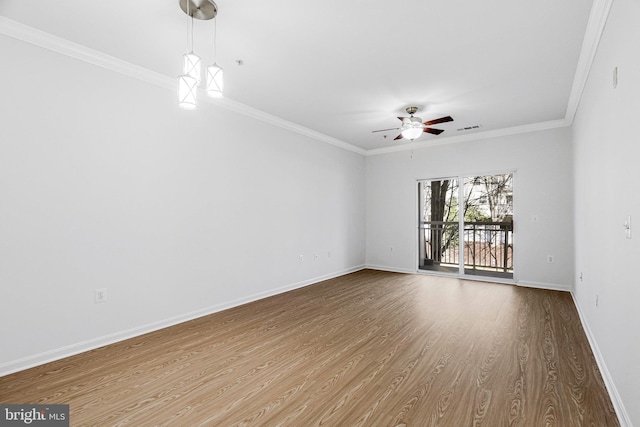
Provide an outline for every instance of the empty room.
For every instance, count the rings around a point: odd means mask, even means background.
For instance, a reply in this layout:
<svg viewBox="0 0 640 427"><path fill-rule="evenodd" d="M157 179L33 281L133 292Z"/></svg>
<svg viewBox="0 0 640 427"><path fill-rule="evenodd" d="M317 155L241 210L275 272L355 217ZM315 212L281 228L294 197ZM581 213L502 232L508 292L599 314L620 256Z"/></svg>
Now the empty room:
<svg viewBox="0 0 640 427"><path fill-rule="evenodd" d="M145 426L640 426L640 288L634 266L640 259L639 139L634 124L640 115L640 4L639 0L495 1L314 2L238 0L154 0L97 2L1 0L0 11L0 425Z"/></svg>

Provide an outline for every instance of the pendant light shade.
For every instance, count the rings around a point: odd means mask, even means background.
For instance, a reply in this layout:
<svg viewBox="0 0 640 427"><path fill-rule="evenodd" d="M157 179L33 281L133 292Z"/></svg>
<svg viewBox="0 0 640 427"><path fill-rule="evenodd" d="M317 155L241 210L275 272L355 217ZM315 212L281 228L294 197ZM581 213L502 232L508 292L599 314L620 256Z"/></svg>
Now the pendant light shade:
<svg viewBox="0 0 640 427"><path fill-rule="evenodd" d="M189 110L193 110L197 109L197 94L198 81L193 77L187 74L184 74L178 77L178 103L179 107L185 109Z"/></svg>
<svg viewBox="0 0 640 427"><path fill-rule="evenodd" d="M207 67L207 75L206 90L208 95L215 98L219 98L223 97L224 82L223 77L223 69L215 63Z"/></svg>
<svg viewBox="0 0 640 427"><path fill-rule="evenodd" d="M206 89L207 93L210 97L217 98L223 97L224 82L223 75L223 69L216 64L217 48L217 20L214 18L214 64L207 67L207 73Z"/></svg>
<svg viewBox="0 0 640 427"><path fill-rule="evenodd" d="M188 75L195 79L199 85L201 81L201 58L192 51L184 55L183 56L183 74Z"/></svg>

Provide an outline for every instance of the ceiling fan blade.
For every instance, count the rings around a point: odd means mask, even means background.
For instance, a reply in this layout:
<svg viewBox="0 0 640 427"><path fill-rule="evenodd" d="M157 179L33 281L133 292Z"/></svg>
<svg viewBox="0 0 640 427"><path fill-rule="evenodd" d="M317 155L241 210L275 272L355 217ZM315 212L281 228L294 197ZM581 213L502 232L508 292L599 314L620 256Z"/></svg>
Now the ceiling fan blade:
<svg viewBox="0 0 640 427"><path fill-rule="evenodd" d="M411 119L408 117L397 117L400 121L404 121L406 119Z"/></svg>
<svg viewBox="0 0 640 427"><path fill-rule="evenodd" d="M394 139L394 140L398 140L403 139L403 138L402 134L400 134L395 138Z"/></svg>
<svg viewBox="0 0 640 427"><path fill-rule="evenodd" d="M441 133L445 131L441 129L428 128L424 128L424 132L430 133L435 135L439 135Z"/></svg>
<svg viewBox="0 0 640 427"><path fill-rule="evenodd" d="M381 132L389 131L394 130L398 130L401 128L390 128L388 129L376 130L372 131L372 133Z"/></svg>
<svg viewBox="0 0 640 427"><path fill-rule="evenodd" d="M451 116L448 116L425 122L423 123L428 126L429 125L437 124L447 122L453 121L453 119Z"/></svg>

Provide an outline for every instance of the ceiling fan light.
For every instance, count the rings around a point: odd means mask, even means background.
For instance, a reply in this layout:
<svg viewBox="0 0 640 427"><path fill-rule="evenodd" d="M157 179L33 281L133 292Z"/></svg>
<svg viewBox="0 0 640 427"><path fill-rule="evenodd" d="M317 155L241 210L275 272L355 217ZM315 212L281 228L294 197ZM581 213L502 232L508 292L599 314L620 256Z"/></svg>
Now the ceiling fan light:
<svg viewBox="0 0 640 427"><path fill-rule="evenodd" d="M201 58L192 51L192 52L183 55L183 74L188 75L195 79L196 79L198 85L201 81Z"/></svg>
<svg viewBox="0 0 640 427"><path fill-rule="evenodd" d="M401 131L403 138L411 140L418 139L416 138L420 137L423 132L423 127L412 126L406 128Z"/></svg>
<svg viewBox="0 0 640 427"><path fill-rule="evenodd" d="M223 97L224 80L223 77L223 69L215 63L207 67L207 75L206 90L208 95L215 98L219 98Z"/></svg>
<svg viewBox="0 0 640 427"><path fill-rule="evenodd" d="M193 110L197 109L197 89L198 83L196 79L187 74L185 74L178 77L178 107L188 110Z"/></svg>

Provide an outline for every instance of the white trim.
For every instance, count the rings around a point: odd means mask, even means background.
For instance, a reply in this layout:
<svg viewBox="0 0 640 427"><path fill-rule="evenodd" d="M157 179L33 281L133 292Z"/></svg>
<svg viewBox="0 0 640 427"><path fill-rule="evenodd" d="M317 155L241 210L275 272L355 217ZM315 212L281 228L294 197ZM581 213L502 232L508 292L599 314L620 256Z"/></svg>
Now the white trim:
<svg viewBox="0 0 640 427"><path fill-rule="evenodd" d="M542 282L526 281L519 280L515 282L518 286L534 288L541 289L561 291L570 292L572 291L571 287L566 285L554 284L546 283Z"/></svg>
<svg viewBox="0 0 640 427"><path fill-rule="evenodd" d="M399 268L387 266L376 265L370 264L366 264L365 267L367 269L397 273L410 274L416 274L416 271L412 269Z"/></svg>
<svg viewBox="0 0 640 427"><path fill-rule="evenodd" d="M16 360L0 364L0 377L74 355L145 334L235 307L286 292L365 269L364 264L354 267L262 292L233 300L228 302L207 307L202 309L179 315L126 330L87 340Z"/></svg>
<svg viewBox="0 0 640 427"><path fill-rule="evenodd" d="M469 281L476 281L512 285L517 284L512 280L485 276L463 275L456 273L450 273L425 270L416 270L368 264L364 267L367 269L397 273L428 276L434 276Z"/></svg>
<svg viewBox="0 0 640 427"><path fill-rule="evenodd" d="M414 188L415 193L414 206L414 220L415 218L414 227L415 232L414 235L413 257L414 259L414 272L419 270L421 252L420 245L420 225L422 219L421 207L422 205L420 196L421 194L421 180L416 180Z"/></svg>
<svg viewBox="0 0 640 427"><path fill-rule="evenodd" d="M416 178L416 182L441 180L454 178L474 176L494 175L507 174L511 174L515 175L519 168L507 168L505 169L498 169L478 171L479 170L464 171L460 173L456 173L456 175L450 176L433 177L427 178Z"/></svg>
<svg viewBox="0 0 640 427"><path fill-rule="evenodd" d="M621 427L632 427L631 419L628 414L609 371L592 332L584 314L573 291L570 291L575 306L577 310L579 318L586 335L595 359L601 374L615 410Z"/></svg>
<svg viewBox="0 0 640 427"><path fill-rule="evenodd" d="M4 17L0 16L0 34L80 60L169 90L176 90L176 79L150 70L70 41L39 30ZM208 102L238 113L325 143L362 155L366 155L366 150L356 146L264 112L227 98L215 99L206 96L202 98Z"/></svg>
<svg viewBox="0 0 640 427"><path fill-rule="evenodd" d="M414 274L426 276L431 276L444 277L454 279L459 279L463 280L463 277L457 272L452 272L432 270L422 269L417 268Z"/></svg>
<svg viewBox="0 0 640 427"><path fill-rule="evenodd" d="M457 277L461 280L470 281L485 282L501 284L512 285L518 284L512 279L496 277L478 275L466 274L462 274Z"/></svg>
<svg viewBox="0 0 640 427"><path fill-rule="evenodd" d="M456 178L458 181L458 193L457 195L458 201L458 269L460 275L464 275L465 271L466 258L465 255L465 213L467 209L467 203L469 200L465 198L465 178L469 175L460 175ZM470 193L473 191L473 185L472 183ZM476 176L487 176L485 175L473 175Z"/></svg>
<svg viewBox="0 0 640 427"><path fill-rule="evenodd" d="M238 113L279 127L340 148L362 155L366 155L366 150L356 146L305 127L269 114L241 103L225 98L214 100L209 97L204 98L227 109Z"/></svg>
<svg viewBox="0 0 640 427"><path fill-rule="evenodd" d="M492 280L482 277L463 277L453 274L437 274L437 272L432 272L424 273L420 270L419 274L425 274L442 277L454 278L462 280L474 280L489 281L493 283L512 284L534 288L569 292L571 295L578 313L579 318L586 335L593 354L616 412L621 427L632 427L632 423L618 392L592 332L580 307L573 291L562 285L552 284L537 282L520 281L516 283L506 281ZM379 270L403 273L411 273L402 269L367 265L367 268Z"/></svg>
<svg viewBox="0 0 640 427"><path fill-rule="evenodd" d="M432 276L445 277L466 281L470 281L492 283L510 285L516 285L516 282L512 279L479 275L452 273L428 270L418 270L416 274L428 276Z"/></svg>
<svg viewBox="0 0 640 427"><path fill-rule="evenodd" d="M500 283L509 284L516 284L516 279L515 268L511 279L489 276L465 274L465 264L464 249L461 244L458 249L459 253L458 272L440 272L433 270L423 270L419 269L419 233L420 227L418 214L416 217L416 240L417 244L415 245L416 255L415 272L419 274L443 275L449 277L455 277L464 280L471 280ZM468 177L491 175L503 175L508 174L512 175L512 187L515 180L517 169L498 170L491 172L482 172L462 173L452 176L418 179L416 181L419 187L422 182L446 180L456 179L458 183L458 200L464 200L464 179ZM459 209L458 216L458 226L461 231L464 227L464 220L463 211ZM419 198L419 188L416 197L416 205L414 208L418 213L422 207ZM515 267L516 252L514 244L513 256ZM515 223L519 222L512 212Z"/></svg>
<svg viewBox="0 0 640 427"><path fill-rule="evenodd" d="M591 67L593 63L609 14L613 0L594 0L586 30L576 70L565 116L568 123L572 124L575 115L579 106L580 100L587 82Z"/></svg>
<svg viewBox="0 0 640 427"><path fill-rule="evenodd" d="M366 156L397 152L448 144L519 134L562 127L571 126L587 81L593 61L609 15L613 0L594 0L584 37L581 51L575 73L564 119L543 122L483 132L479 132L456 136L434 139L427 141L417 141L412 143L395 146L369 150L366 152Z"/></svg>
<svg viewBox="0 0 640 427"><path fill-rule="evenodd" d="M120 59L92 49L80 44L64 39L4 17L0 16L0 33L12 38L82 61L131 77L168 89L176 90L176 80L167 76L133 64Z"/></svg>
<svg viewBox="0 0 640 427"><path fill-rule="evenodd" d="M421 141L377 149L367 150L245 105L225 98L215 100L205 97L207 101L241 114L288 130L343 149L367 156L397 152L448 144L492 138L563 127L571 125L578 107L609 13L613 0L594 0L585 35L564 119L555 120L488 131ZM4 17L0 16L0 33L13 38L63 54L170 90L175 90L175 79L78 44L36 29Z"/></svg>
<svg viewBox="0 0 640 427"><path fill-rule="evenodd" d="M366 151L366 155L368 156L398 152L449 144L486 139L538 131L569 126L572 124L564 119L555 120L512 127L449 137L445 137L424 141L418 141L406 144L370 150Z"/></svg>

